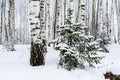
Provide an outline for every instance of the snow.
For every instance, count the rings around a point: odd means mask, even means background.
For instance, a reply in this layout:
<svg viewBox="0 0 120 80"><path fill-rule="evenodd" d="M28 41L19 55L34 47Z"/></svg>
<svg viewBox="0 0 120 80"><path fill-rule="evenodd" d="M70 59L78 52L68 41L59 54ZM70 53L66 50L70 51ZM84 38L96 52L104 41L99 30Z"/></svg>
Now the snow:
<svg viewBox="0 0 120 80"><path fill-rule="evenodd" d="M105 56L104 60L103 58L101 62L103 64L98 65L98 66L102 65L100 69L99 70L104 73L108 71L111 71L115 74L120 74L120 66L119 68L120 62L120 52L119 54L120 50L120 45L118 44L111 44L113 45L109 46L110 53L105 53L107 54L101 53L100 54Z"/></svg>
<svg viewBox="0 0 120 80"><path fill-rule="evenodd" d="M68 71L62 68L58 67L59 56L59 52L54 50L53 48L49 47L48 48L48 53L46 54L45 61L46 62L45 66L33 67L29 65L30 53L30 45L15 45L16 51L12 52L8 52L3 49L1 45L0 48L0 80L42 80L40 79L45 80L105 80L103 74L108 71L112 71L115 74L120 74L120 66L119 68L120 62L120 58L119 60L120 54L119 55L120 49L120 45L116 44L113 44L109 46L110 53L105 53L99 52L97 53L101 56L105 56L106 57L102 59L101 64L96 65L96 67L95 69L87 67L84 69L75 69L77 70Z"/></svg>

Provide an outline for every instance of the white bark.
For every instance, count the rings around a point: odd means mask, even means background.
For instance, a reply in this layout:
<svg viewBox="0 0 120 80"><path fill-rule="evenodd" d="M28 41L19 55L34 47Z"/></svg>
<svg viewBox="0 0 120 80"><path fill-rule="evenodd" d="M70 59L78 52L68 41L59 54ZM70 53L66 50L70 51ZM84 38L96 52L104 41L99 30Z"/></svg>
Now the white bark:
<svg viewBox="0 0 120 80"><path fill-rule="evenodd" d="M64 25L65 21L65 5L64 7L65 3L65 0L61 0L61 25Z"/></svg>
<svg viewBox="0 0 120 80"><path fill-rule="evenodd" d="M50 36L49 31L50 33L50 0L46 0L46 10L45 14L46 18L45 20L46 24L46 35L47 43L48 45L48 41L50 37L48 36Z"/></svg>
<svg viewBox="0 0 120 80"><path fill-rule="evenodd" d="M1 8L0 13L0 44L2 44L2 2L0 0L0 10Z"/></svg>
<svg viewBox="0 0 120 80"><path fill-rule="evenodd" d="M103 23L103 11L102 0L99 0L99 8L98 12L99 10L98 15L98 29L99 33L98 31L99 34L102 33Z"/></svg>
<svg viewBox="0 0 120 80"><path fill-rule="evenodd" d="M2 0L2 44L4 48L7 48L8 35L6 24L6 0Z"/></svg>
<svg viewBox="0 0 120 80"><path fill-rule="evenodd" d="M56 0L56 4L55 8L56 6L55 15L55 20L54 25L55 23L54 30L55 34L54 32L55 36L54 34L54 39L58 36L57 32L59 29L61 25L61 8L60 3L61 5L61 0Z"/></svg>
<svg viewBox="0 0 120 80"><path fill-rule="evenodd" d="M85 20L85 5L86 7L85 3L86 5L86 0L81 0L81 20L80 21L83 27L84 26L86 25Z"/></svg>
<svg viewBox="0 0 120 80"><path fill-rule="evenodd" d="M9 0L9 5L8 18L8 28L7 26L8 30L8 41L7 45L8 43L7 50L10 51L14 51L14 37L15 33L14 35L15 31L15 6L14 2L15 4L14 0Z"/></svg>
<svg viewBox="0 0 120 80"><path fill-rule="evenodd" d="M45 63L44 58L44 54L46 51L46 33L45 18L45 1L43 0L29 0L29 19L31 30L31 51L30 64L33 66L37 66L46 64Z"/></svg>
<svg viewBox="0 0 120 80"><path fill-rule="evenodd" d="M115 29L116 25L115 27L115 4L114 0L112 0L111 7L111 23L110 21L111 26L110 24L111 30L111 41L112 43L116 42L116 38Z"/></svg>
<svg viewBox="0 0 120 80"><path fill-rule="evenodd" d="M97 19L96 13L95 9L96 10L94 6L96 5L96 1L94 0L92 2L92 17L90 30L91 35L95 37L95 40L97 38L98 30L97 26L98 27L96 24L97 24L96 21L97 20L96 17Z"/></svg>
<svg viewBox="0 0 120 80"><path fill-rule="evenodd" d="M77 6L78 4L77 8L78 6L77 10L78 9L77 13L76 17L77 15L76 20L75 22L77 23L80 22L81 14L80 10L81 12L81 5L80 7L81 3L81 0L78 0L78 2Z"/></svg>
<svg viewBox="0 0 120 80"><path fill-rule="evenodd" d="M106 33L108 37L110 37L110 33L109 22L109 16L108 12L109 14L108 8L109 10L108 4L108 0L106 2L106 25L107 29Z"/></svg>
<svg viewBox="0 0 120 80"><path fill-rule="evenodd" d="M118 10L117 13L118 11L117 15L118 14L117 18L118 16L118 42L120 45L120 0L118 0L118 8L117 6Z"/></svg>

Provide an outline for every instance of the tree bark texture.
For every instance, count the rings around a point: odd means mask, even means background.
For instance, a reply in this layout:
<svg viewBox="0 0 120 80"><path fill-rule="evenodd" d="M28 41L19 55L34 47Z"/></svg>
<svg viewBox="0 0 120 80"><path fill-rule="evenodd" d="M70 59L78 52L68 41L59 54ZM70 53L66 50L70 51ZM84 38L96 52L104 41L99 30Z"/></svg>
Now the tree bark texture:
<svg viewBox="0 0 120 80"><path fill-rule="evenodd" d="M45 19L45 1L43 0L30 0L29 3L29 11L30 11L29 15L29 19L31 30L31 50L30 55L31 53L30 59L30 63L32 66L36 66L43 65L45 64L44 55L45 52L46 54L46 34Z"/></svg>

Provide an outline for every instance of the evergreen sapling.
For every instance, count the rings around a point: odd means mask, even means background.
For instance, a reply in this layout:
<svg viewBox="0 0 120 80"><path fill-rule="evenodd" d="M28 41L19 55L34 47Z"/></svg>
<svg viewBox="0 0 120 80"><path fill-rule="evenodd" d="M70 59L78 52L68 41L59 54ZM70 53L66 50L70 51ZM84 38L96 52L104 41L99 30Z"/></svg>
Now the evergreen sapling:
<svg viewBox="0 0 120 80"><path fill-rule="evenodd" d="M58 44L55 49L60 51L60 55L59 66L60 66L68 70L71 70L77 68L83 68L81 69L85 68L85 64L86 62L88 63L90 67L94 67L94 63L98 64L100 61L101 57L98 57L96 53L97 48L98 44L98 43L93 41L93 37L86 35L85 36L85 31L86 27L81 25L80 23L73 24L71 20L72 19L71 14L72 16L72 11L69 7L68 12L68 18L66 20L66 24L60 27L60 28L58 32L58 33L60 37L58 37Z"/></svg>

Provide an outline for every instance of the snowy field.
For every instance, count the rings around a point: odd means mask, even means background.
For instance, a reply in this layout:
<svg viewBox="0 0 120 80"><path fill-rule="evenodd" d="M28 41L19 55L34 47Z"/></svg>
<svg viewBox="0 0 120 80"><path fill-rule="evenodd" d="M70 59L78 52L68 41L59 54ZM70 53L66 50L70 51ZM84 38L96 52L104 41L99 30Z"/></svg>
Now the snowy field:
<svg viewBox="0 0 120 80"><path fill-rule="evenodd" d="M101 64L98 65L97 64L95 69L87 68L83 70L80 69L78 70L67 71L67 70L59 68L58 70L57 65L59 59L59 55L58 52L49 47L48 50L48 54L47 52L45 59L46 57L46 65L44 66L36 67L32 67L29 65L30 53L30 46L28 45L16 45L16 51L12 52L8 52L3 49L2 50L2 46L0 46L0 80L105 80L103 75L101 75L107 71L111 71L115 74L120 74L120 45L116 44L111 44L113 45L109 46L110 53L105 53L99 52L98 54L105 57L106 58L102 59Z"/></svg>

